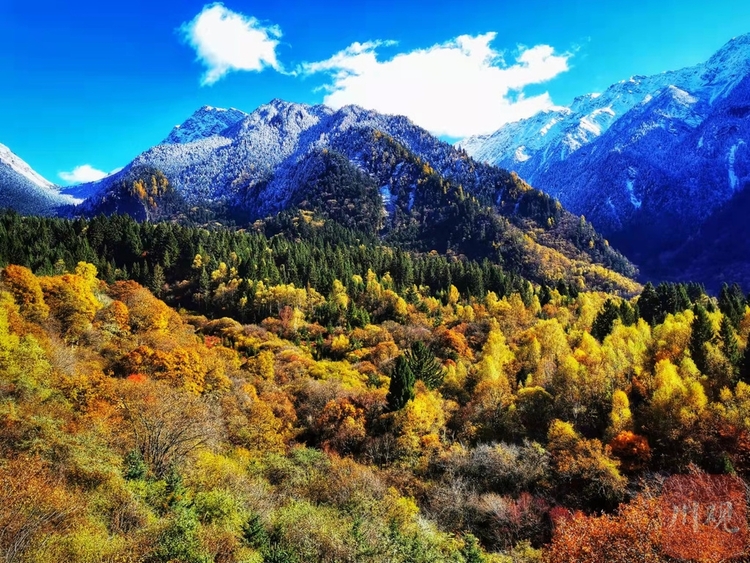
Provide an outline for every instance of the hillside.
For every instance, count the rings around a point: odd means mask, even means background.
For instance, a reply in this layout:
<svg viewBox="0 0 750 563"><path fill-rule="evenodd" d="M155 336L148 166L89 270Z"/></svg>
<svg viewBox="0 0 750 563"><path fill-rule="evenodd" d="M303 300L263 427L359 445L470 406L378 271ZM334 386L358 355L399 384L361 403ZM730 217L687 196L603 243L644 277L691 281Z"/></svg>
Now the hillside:
<svg viewBox="0 0 750 563"><path fill-rule="evenodd" d="M324 106L307 106L275 100L248 115L239 111L203 107L169 135L164 143L143 153L121 172L94 184L75 187L76 194L91 194L77 212L89 216L99 213L127 212L140 220L191 216L190 209L214 209L216 218L241 224L271 217L276 213L304 209L320 212L344 225L407 250L461 254L476 260L488 259L504 264L506 269L537 282L580 279L580 285L623 290L630 283L617 276L633 277L637 270L585 222L565 211L558 203L506 171L477 163L402 117L386 116L351 106L335 112ZM154 175L164 175L170 186L167 206L158 201L164 197Z"/></svg>
<svg viewBox="0 0 750 563"><path fill-rule="evenodd" d="M536 287L498 275L487 263L474 273L492 292L457 288L461 265L432 255L414 263L398 252L340 245L332 255L323 236L316 243L136 221L124 216L74 222L3 215L0 255L31 265L40 258L25 234L34 232L47 252L37 275L22 266L6 265L0 274L0 506L0 556L26 562L110 560L201 563L358 561L375 563L580 562L583 553L597 561L631 562L629 551L613 548L626 540L630 550L664 563L656 499L661 475L687 471L728 472L747 478L747 415L750 309L743 294L730 287L715 301L694 285L647 286L636 301L566 287ZM124 244L150 267L116 268L103 252ZM171 304L190 305L194 312L177 312L131 278L132 274ZM300 230L326 228L305 211L297 219ZM76 259L84 255L104 265L101 280L95 266ZM355 272L369 260L373 267L362 276ZM272 258L287 253L281 269ZM57 235L68 247L51 246ZM307 283L288 283L304 274Z"/></svg>
<svg viewBox="0 0 750 563"><path fill-rule="evenodd" d="M473 157L515 171L532 184L558 198L565 207L583 216L648 273L667 271L676 276L680 268L663 261L662 252L675 250L707 219L746 186L750 173L750 154L747 149L748 130L747 107L750 94L750 34L732 40L704 64L648 77L638 76L610 87L601 94L580 97L569 107L508 125L490 137L467 139L461 143ZM711 272L698 272L706 281Z"/></svg>
<svg viewBox="0 0 750 563"><path fill-rule="evenodd" d="M0 208L11 208L21 213L31 215L54 215L64 209L79 203L81 200L60 193L60 189L39 175L25 162L3 145L0 144Z"/></svg>

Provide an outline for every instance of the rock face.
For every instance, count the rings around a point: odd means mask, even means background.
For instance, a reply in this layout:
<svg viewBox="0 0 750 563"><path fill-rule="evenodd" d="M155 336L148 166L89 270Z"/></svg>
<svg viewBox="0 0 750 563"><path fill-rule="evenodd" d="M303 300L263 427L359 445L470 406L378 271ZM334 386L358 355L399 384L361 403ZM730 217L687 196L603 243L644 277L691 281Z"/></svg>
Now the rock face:
<svg viewBox="0 0 750 563"><path fill-rule="evenodd" d="M536 187L551 194L574 213L582 214L635 261L656 266L664 261L660 253L681 246L696 229L750 183L750 34L734 39L703 64L650 77L637 76L609 87L602 94L579 97L570 107L539 114L527 120L509 124L490 136L469 138L459 143L474 158L513 170Z"/></svg>
<svg viewBox="0 0 750 563"><path fill-rule="evenodd" d="M79 203L81 200L70 196L62 195L57 187L34 171L29 165L16 155L6 146L0 144L0 208L11 208L22 214L32 215L52 215L62 208Z"/></svg>

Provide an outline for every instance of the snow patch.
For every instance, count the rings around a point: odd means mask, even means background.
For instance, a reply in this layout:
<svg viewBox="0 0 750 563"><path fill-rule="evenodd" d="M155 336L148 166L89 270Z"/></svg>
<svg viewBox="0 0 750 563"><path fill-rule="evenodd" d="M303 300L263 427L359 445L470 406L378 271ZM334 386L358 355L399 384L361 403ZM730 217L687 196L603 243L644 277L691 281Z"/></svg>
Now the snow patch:
<svg viewBox="0 0 750 563"><path fill-rule="evenodd" d="M736 154L738 147L743 145L746 143L742 140L739 140L736 144L731 147L728 156L728 171L730 188L734 191L738 188L739 184L739 180L736 174L735 168Z"/></svg>
<svg viewBox="0 0 750 563"><path fill-rule="evenodd" d="M634 180L628 179L626 182L626 187L630 200L631 204L638 210L641 206L643 202L637 198L635 194L634 187Z"/></svg>
<svg viewBox="0 0 750 563"><path fill-rule="evenodd" d="M525 153L526 147L522 145L516 149L515 156L516 163L517 162L524 162L530 159L532 157Z"/></svg>
<svg viewBox="0 0 750 563"><path fill-rule="evenodd" d="M386 216L390 216L392 208L393 200L392 191L391 193L390 185L387 184L380 187L379 190L382 202L385 209Z"/></svg>

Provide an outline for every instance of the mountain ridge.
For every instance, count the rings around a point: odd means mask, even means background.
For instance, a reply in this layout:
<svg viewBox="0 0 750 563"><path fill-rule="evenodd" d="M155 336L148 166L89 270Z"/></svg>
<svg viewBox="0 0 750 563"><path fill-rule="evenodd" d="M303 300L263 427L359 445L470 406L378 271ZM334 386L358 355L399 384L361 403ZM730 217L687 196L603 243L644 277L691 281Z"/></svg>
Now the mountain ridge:
<svg viewBox="0 0 750 563"><path fill-rule="evenodd" d="M490 136L465 139L457 144L477 159L516 171L532 184L560 200L566 208L591 220L612 242L647 271L669 272L664 260L750 180L750 151L746 150L750 134L748 119L750 104L750 33L730 41L703 64L647 77L637 76L610 86L600 95L581 96L569 107L547 112L502 128Z"/></svg>
<svg viewBox="0 0 750 563"><path fill-rule="evenodd" d="M61 193L60 188L40 175L26 162L4 145L0 144L0 207L10 207L23 214L30 214L53 215L62 209L78 204L82 200Z"/></svg>

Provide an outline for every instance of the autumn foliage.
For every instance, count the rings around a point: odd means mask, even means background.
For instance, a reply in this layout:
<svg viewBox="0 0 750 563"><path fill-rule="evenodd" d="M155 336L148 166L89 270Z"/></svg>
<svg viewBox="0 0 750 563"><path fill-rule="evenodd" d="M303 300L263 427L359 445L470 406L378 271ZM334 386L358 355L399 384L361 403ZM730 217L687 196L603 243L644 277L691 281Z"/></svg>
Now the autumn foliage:
<svg viewBox="0 0 750 563"><path fill-rule="evenodd" d="M525 283L519 291L465 293L452 283L437 292L407 273L377 275L373 269L303 287L264 276L248 277L239 253L218 261L204 248L192 254L190 279L177 279L167 267L148 288L131 279L101 280L95 266L83 262L39 275L22 266L6 266L0 275L0 480L0 557L13 562L168 561L241 563L250 561L529 562L666 561L664 522L658 508L665 476L724 473L744 482L750 472L750 389L737 362L749 347L750 311L724 313L707 294L695 291L690 298L705 308L698 332L693 308L652 302L664 309L648 321L635 315L637 300L575 289L564 281L552 288ZM171 252L180 247L161 226L154 227ZM704 538L696 549L718 547Z"/></svg>

